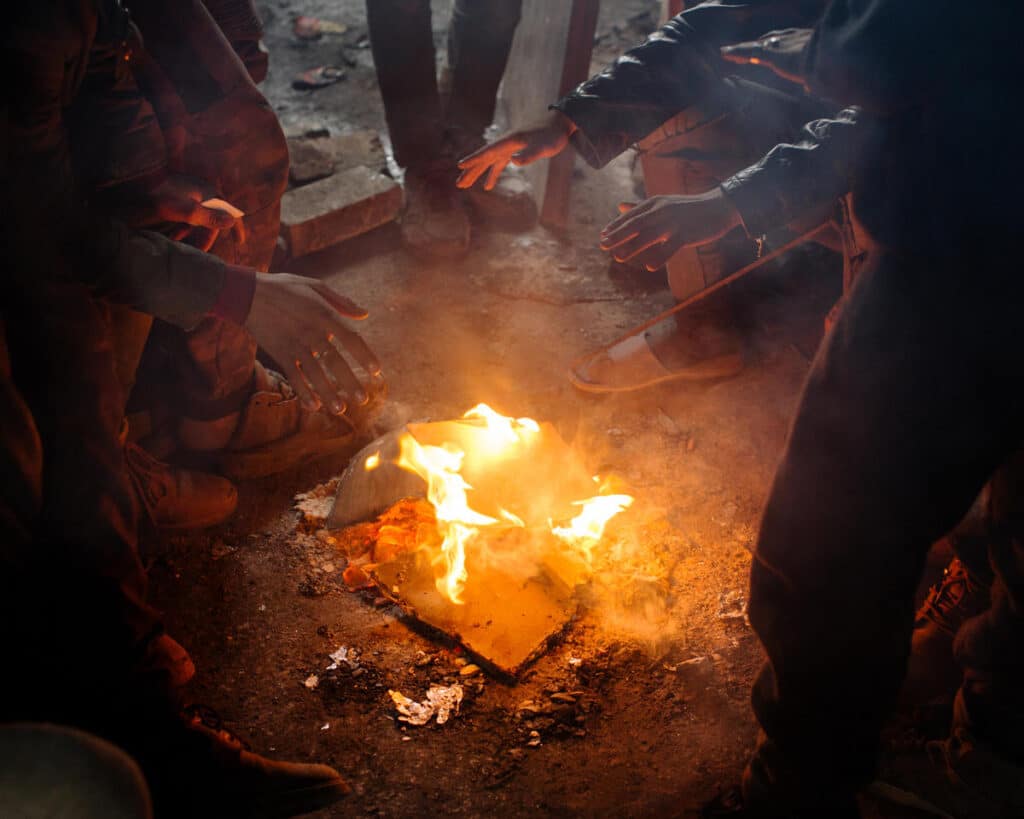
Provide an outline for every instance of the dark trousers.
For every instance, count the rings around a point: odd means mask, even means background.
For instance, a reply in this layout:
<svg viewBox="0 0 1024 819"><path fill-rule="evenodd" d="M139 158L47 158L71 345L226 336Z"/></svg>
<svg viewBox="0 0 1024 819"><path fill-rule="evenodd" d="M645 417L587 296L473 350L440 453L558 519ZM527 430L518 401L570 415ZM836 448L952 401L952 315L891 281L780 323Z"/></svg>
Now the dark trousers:
<svg viewBox="0 0 1024 819"><path fill-rule="evenodd" d="M12 294L3 307L11 365L11 384L24 400L23 423L0 429L0 448L5 462L24 446L22 428L35 429L41 444L38 515L26 515L24 536L4 538L0 576L0 637L9 667L25 669L25 673L3 675L0 719L24 719L61 722L95 730L139 700L173 702L168 663L154 653L154 640L162 631L158 617L145 603L146 579L137 550L137 502L126 470L121 440L125 395L117 373L109 308L77 284L40 286L36 291ZM71 685L67 675L71 668L80 669Z"/></svg>
<svg viewBox="0 0 1024 819"><path fill-rule="evenodd" d="M880 728L900 689L909 647L915 591L930 544L951 529L968 510L981 488L1020 448L1024 407L1024 347L1019 332L1019 308L1024 291L1008 248L994 248L991 235L948 243L938 253L879 250L855 283L837 323L816 355L765 510L751 574L749 619L767 650L768 662L755 684L752 703L765 735L750 769L785 792L849 792L872 777ZM983 677L991 683L975 700L976 713L1020 720L1024 679L1024 631L1019 613L1024 602L1024 553L1017 515L1004 515L1015 524L993 551L996 599L991 611L966 626L956 647L969 679ZM986 735L1000 727L991 721L977 728Z"/></svg>
<svg viewBox="0 0 1024 819"><path fill-rule="evenodd" d="M481 141L483 132L493 119L496 97L521 11L521 0L455 0L448 36L448 62L450 70L450 92L443 104L437 82L430 0L367 0L367 14L372 50L396 162L403 167L434 162L448 149L460 152Z"/></svg>

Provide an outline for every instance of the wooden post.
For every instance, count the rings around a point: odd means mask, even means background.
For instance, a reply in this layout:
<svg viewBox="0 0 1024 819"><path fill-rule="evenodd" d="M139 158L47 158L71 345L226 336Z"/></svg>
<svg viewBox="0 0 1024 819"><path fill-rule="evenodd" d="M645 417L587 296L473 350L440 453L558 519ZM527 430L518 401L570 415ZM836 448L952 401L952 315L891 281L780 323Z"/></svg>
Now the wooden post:
<svg viewBox="0 0 1024 819"><path fill-rule="evenodd" d="M502 95L511 129L522 127L540 118L551 104L589 76L590 61L599 8L599 0L524 0L522 14L502 88ZM556 157L535 163L525 169L536 195L542 223L557 230L567 228L572 174L575 157L574 151L566 151Z"/></svg>

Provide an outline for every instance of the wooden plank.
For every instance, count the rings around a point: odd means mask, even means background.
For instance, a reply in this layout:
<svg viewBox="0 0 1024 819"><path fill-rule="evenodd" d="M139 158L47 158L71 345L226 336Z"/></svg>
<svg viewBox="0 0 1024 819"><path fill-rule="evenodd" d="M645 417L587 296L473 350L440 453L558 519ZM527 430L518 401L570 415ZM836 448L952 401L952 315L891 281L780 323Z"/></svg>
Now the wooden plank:
<svg viewBox="0 0 1024 819"><path fill-rule="evenodd" d="M539 119L551 104L589 76L590 60L600 0L523 0L522 20L517 31L502 87L502 99L511 129L525 126ZM569 196L575 153L570 151L552 159L537 162L524 170L533 187L539 206L541 222L553 228L565 228L568 223Z"/></svg>

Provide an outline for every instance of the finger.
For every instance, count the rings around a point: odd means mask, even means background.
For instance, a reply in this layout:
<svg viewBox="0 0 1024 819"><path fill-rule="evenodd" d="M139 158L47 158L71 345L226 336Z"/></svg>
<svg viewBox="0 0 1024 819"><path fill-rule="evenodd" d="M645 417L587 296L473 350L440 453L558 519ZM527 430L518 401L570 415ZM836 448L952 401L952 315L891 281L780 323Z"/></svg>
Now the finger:
<svg viewBox="0 0 1024 819"><path fill-rule="evenodd" d="M369 399L368 394L342 355L329 344L324 353L319 360L320 365L337 386L340 392L352 401L353 405L358 406L365 405Z"/></svg>
<svg viewBox="0 0 1024 819"><path fill-rule="evenodd" d="M339 323L335 322L332 333L333 337L331 340L341 344L370 376L380 375L382 368L378 358L362 337L357 333Z"/></svg>
<svg viewBox="0 0 1024 819"><path fill-rule="evenodd" d="M634 219L646 213L654 207L655 203L655 199L647 199L634 206L630 209L616 217L608 223L602 231L602 236L606 236L619 229L623 226L630 223Z"/></svg>
<svg viewBox="0 0 1024 819"><path fill-rule="evenodd" d="M490 191L494 189L506 167L496 162L490 169L487 180L484 186L485 190Z"/></svg>
<svg viewBox="0 0 1024 819"><path fill-rule="evenodd" d="M219 232L203 228L191 228L183 241L188 244L205 252L209 251L215 242Z"/></svg>
<svg viewBox="0 0 1024 819"><path fill-rule="evenodd" d="M631 229L627 226L606 237L602 237L599 246L602 250L609 251L614 249L628 241L634 239L639 235L639 231L635 229Z"/></svg>
<svg viewBox="0 0 1024 819"><path fill-rule="evenodd" d="M306 378L313 392L318 398L322 406L326 406L334 415L342 415L347 407L334 385L332 385L319 361L324 350L315 348L301 355L299 360L302 372ZM322 342L323 346L327 345Z"/></svg>
<svg viewBox="0 0 1024 819"><path fill-rule="evenodd" d="M332 308L346 318L357 320L365 319L369 314L367 310L361 307L351 300L336 291L328 285L322 282L314 282L311 286Z"/></svg>
<svg viewBox="0 0 1024 819"><path fill-rule="evenodd" d="M521 142L510 137L506 137L497 140L480 148L459 160L457 164L460 169L468 169L482 165L486 167L496 161L500 161L503 156L509 155L523 146Z"/></svg>
<svg viewBox="0 0 1024 819"><path fill-rule="evenodd" d="M503 169L507 163L508 159L505 155L497 154L496 156L484 157L463 166L464 169L456 183L457 187L464 189L472 187L492 166L497 165Z"/></svg>
<svg viewBox="0 0 1024 819"><path fill-rule="evenodd" d="M666 243L661 243L637 255L633 260L634 264L642 266L650 272L654 272L663 267L672 254Z"/></svg>
<svg viewBox="0 0 1024 819"><path fill-rule="evenodd" d="M636 202L621 202L617 205L620 214L624 214L628 212L636 207Z"/></svg>
<svg viewBox="0 0 1024 819"><path fill-rule="evenodd" d="M305 409L310 412L315 412L320 409L321 403L312 391L302 370L302 365L297 358L290 362L282 364L287 378Z"/></svg>
<svg viewBox="0 0 1024 819"><path fill-rule="evenodd" d="M664 235L657 235L641 234L632 240L621 245L615 248L612 254L616 260L622 262L630 260L642 253L664 242L666 238Z"/></svg>
<svg viewBox="0 0 1024 819"><path fill-rule="evenodd" d="M239 245L244 245L246 241L246 231L243 219L238 218L232 228L232 232L235 237L236 241Z"/></svg>

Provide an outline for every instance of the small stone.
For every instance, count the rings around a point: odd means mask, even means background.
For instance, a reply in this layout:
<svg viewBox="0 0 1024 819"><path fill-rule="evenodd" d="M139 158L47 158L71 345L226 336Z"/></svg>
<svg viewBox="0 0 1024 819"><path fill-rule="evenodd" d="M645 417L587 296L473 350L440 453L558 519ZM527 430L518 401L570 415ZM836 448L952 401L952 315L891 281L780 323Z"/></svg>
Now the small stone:
<svg viewBox="0 0 1024 819"><path fill-rule="evenodd" d="M559 692L550 695L550 699L555 702L570 705L575 705L577 701L576 697L570 694L563 692Z"/></svg>
<svg viewBox="0 0 1024 819"><path fill-rule="evenodd" d="M408 742L412 740L412 737L408 735L405 735L401 737L401 741L404 742Z"/></svg>
<svg viewBox="0 0 1024 819"><path fill-rule="evenodd" d="M306 678L304 682L305 687L310 690L314 690L319 684L319 677L314 674Z"/></svg>
<svg viewBox="0 0 1024 819"><path fill-rule="evenodd" d="M474 664L467 664L462 666L460 670L460 676L465 677L471 676L480 672L480 667Z"/></svg>
<svg viewBox="0 0 1024 819"><path fill-rule="evenodd" d="M455 659L454 664L458 667L465 667L467 664L467 660L460 657Z"/></svg>
<svg viewBox="0 0 1024 819"><path fill-rule="evenodd" d="M681 431L674 419L669 416L660 406L657 410L657 415L658 423L665 435L669 437L680 437Z"/></svg>
<svg viewBox="0 0 1024 819"><path fill-rule="evenodd" d="M333 573L336 568L334 564L330 562L326 562L322 566L323 571L327 573Z"/></svg>

